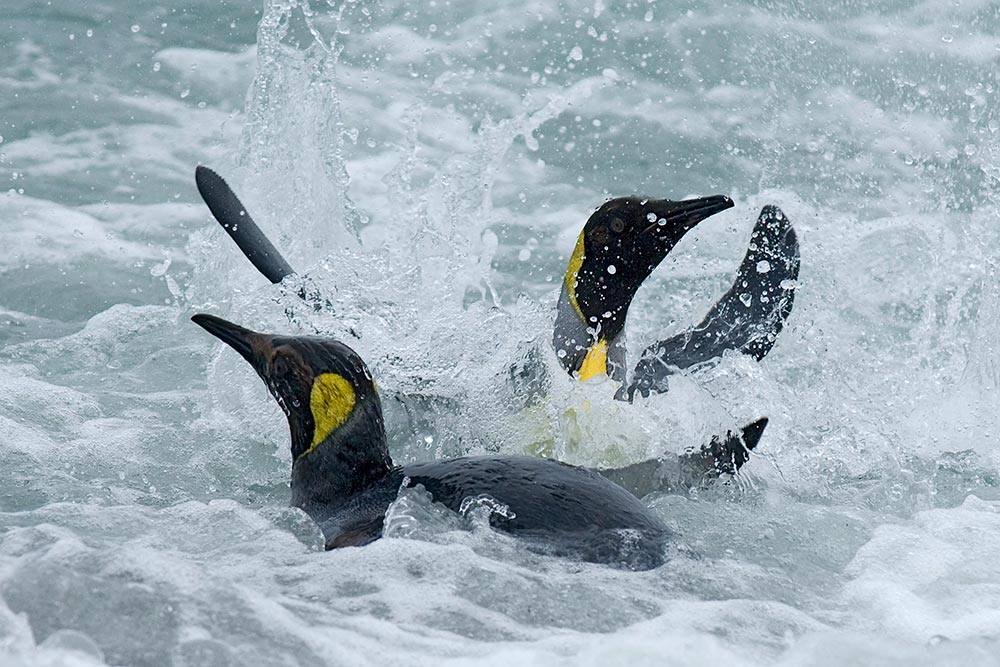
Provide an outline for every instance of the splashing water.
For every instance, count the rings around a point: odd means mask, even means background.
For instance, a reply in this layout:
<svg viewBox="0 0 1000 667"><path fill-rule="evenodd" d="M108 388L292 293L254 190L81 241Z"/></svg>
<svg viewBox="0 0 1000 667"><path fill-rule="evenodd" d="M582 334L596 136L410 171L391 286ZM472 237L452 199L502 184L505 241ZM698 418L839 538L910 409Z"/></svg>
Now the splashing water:
<svg viewBox="0 0 1000 667"><path fill-rule="evenodd" d="M1000 149L996 65L1000 13L991 3L847 3L810 7L781 2L482 4L271 0L257 10L207 3L107 3L61 11L15 0L2 10L10 58L0 65L4 125L0 156L8 180L0 256L0 662L6 665L161 665L443 663L810 664L997 664L1000 525L997 366ZM389 510L386 539L363 548L324 552L322 535L303 513L287 508L289 452L283 416L246 364L186 321L203 309L265 331L335 334L366 358L386 399L396 461L487 452L548 454L584 466L618 465L708 442L710 435L766 414L772 420L757 453L734 484L648 500L680 538L663 568L639 574L549 558L487 528L485 498L461 518L409 488ZM737 206L693 229L639 292L629 313L629 355L697 320L731 283L761 205L779 204L799 232L803 257L795 309L771 354L760 364L739 355L672 380L670 393L621 405L607 383L576 383L562 373L548 343L564 268L586 216L610 195L673 197L731 195ZM198 161L218 168L301 275L280 287L267 286L210 220L191 182ZM548 368L545 396L525 409L510 387L518 368ZM295 295L302 283L323 298L318 311Z"/></svg>

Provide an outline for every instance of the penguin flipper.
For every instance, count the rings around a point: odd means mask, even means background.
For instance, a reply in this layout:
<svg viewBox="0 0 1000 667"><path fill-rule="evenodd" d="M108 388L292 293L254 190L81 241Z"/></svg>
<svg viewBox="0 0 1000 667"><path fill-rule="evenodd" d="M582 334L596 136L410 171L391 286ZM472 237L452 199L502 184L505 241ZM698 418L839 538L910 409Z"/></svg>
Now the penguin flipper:
<svg viewBox="0 0 1000 667"><path fill-rule="evenodd" d="M646 348L634 370L632 381L627 393L630 401L637 389L644 394L666 392L669 375L719 357L727 350L736 350L760 360L770 351L792 309L800 263L799 246L796 233L790 221L778 207L769 205L763 207L751 236L748 250L740 266L733 286L709 311L701 324Z"/></svg>
<svg viewBox="0 0 1000 667"><path fill-rule="evenodd" d="M723 475L733 475L745 464L751 451L756 448L768 423L768 418L764 417L742 427L739 432L729 431L723 436L714 436L710 442L697 450L680 455L668 455L619 468L597 470L600 474L641 498L652 493L680 493L692 488L704 488Z"/></svg>
<svg viewBox="0 0 1000 667"><path fill-rule="evenodd" d="M714 479L723 475L734 475L749 460L750 452L756 448L769 421L768 417L762 417L740 428L739 432L729 431L723 436L714 436L708 445L702 446L699 450L686 453L680 456L682 468L685 468L703 481Z"/></svg>
<svg viewBox="0 0 1000 667"><path fill-rule="evenodd" d="M280 283L284 278L295 273L289 264L255 223L239 199L226 182L219 175L209 168L200 165L196 167L195 178L198 189L203 199L216 219L258 271L274 284Z"/></svg>

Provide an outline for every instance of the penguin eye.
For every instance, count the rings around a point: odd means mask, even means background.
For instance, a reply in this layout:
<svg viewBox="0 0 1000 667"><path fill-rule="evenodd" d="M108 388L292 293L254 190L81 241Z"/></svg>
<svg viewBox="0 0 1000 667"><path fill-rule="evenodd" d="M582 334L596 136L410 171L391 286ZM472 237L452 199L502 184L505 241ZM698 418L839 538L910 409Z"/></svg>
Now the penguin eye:
<svg viewBox="0 0 1000 667"><path fill-rule="evenodd" d="M288 359L285 355L277 354L271 364L272 375L279 377L283 377L288 375L291 369L291 365Z"/></svg>
<svg viewBox="0 0 1000 667"><path fill-rule="evenodd" d="M624 221L620 218L614 218L611 223L611 229L616 233L620 233L624 231L625 227Z"/></svg>

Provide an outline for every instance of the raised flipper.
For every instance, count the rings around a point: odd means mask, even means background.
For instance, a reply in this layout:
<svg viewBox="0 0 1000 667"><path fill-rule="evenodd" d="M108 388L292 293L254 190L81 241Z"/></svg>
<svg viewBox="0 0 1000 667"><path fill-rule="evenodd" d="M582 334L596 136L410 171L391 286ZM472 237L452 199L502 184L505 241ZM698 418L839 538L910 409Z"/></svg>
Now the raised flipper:
<svg viewBox="0 0 1000 667"><path fill-rule="evenodd" d="M699 325L646 348L635 368L627 391L621 391L619 397L632 400L637 389L643 396L666 391L670 374L722 357L727 350L736 350L760 360L769 352L792 309L800 262L799 247L796 234L789 220L777 206L768 205L763 208L752 233L748 251L740 266L733 286L711 309Z"/></svg>
<svg viewBox="0 0 1000 667"><path fill-rule="evenodd" d="M652 459L621 468L596 470L602 475L639 497L655 493L674 493L685 492L692 488L703 488L721 476L735 474L749 458L749 454L759 443L768 421L766 417L757 420L741 428L739 432L728 431L723 437L715 436L710 443L697 450L679 456L667 455L661 458Z"/></svg>
<svg viewBox="0 0 1000 667"><path fill-rule="evenodd" d="M280 283L284 278L296 273L252 219L239 199L225 181L211 169L198 165L195 174L197 187L202 197L216 219L258 271L274 284Z"/></svg>

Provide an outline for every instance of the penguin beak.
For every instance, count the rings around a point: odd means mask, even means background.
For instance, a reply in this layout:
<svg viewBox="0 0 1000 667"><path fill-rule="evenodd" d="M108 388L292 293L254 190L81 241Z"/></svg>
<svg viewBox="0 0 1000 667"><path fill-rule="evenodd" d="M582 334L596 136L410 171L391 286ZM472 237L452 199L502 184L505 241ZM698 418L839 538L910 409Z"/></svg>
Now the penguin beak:
<svg viewBox="0 0 1000 667"><path fill-rule="evenodd" d="M270 348L270 337L250 330L225 320L221 318L206 314L196 314L190 319L197 324L235 350L256 369L260 368L266 350Z"/></svg>
<svg viewBox="0 0 1000 667"><path fill-rule="evenodd" d="M722 195L716 195L707 197L682 201L662 200L655 200L648 202L647 207L657 217L643 230L643 234L657 234L658 230L668 231L673 235L686 232L695 226L699 222L717 213L734 206L733 202L729 197Z"/></svg>

